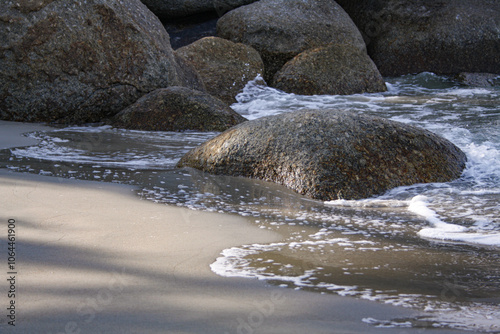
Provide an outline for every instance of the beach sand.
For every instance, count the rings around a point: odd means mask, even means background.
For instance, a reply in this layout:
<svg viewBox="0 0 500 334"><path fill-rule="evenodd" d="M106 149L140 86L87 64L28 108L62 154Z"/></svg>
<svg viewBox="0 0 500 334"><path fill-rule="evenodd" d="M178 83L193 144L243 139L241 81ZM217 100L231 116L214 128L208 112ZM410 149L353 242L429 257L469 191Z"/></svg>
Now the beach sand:
<svg viewBox="0 0 500 334"><path fill-rule="evenodd" d="M248 243L280 241L274 233L259 228L240 216L197 211L140 200L132 187L114 184L72 180L13 172L0 168L0 267L0 292L0 333L212 333L216 334L235 333L297 334L302 333L422 333L424 329L408 328L376 328L363 322L362 318L390 319L414 316L416 311L352 298L283 288L253 279L219 277L209 267L223 249ZM0 143L8 143L2 139L8 133L10 145L17 145L15 137L31 128L25 125L0 123ZM7 234L9 221L15 223L15 274L8 274ZM8 325L9 302L15 300L15 326ZM8 296L10 276L14 276L15 299ZM427 333L461 333L456 331L425 329Z"/></svg>

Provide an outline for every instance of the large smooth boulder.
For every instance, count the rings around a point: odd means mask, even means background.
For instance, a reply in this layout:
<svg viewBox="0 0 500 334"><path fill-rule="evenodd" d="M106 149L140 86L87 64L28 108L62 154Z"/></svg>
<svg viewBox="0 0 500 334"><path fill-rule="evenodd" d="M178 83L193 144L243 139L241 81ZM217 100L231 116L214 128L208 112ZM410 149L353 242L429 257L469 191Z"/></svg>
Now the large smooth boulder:
<svg viewBox="0 0 500 334"><path fill-rule="evenodd" d="M193 76L194 72L185 67L189 64L177 60L170 45L168 35L158 18L138 0L121 1L115 0L87 0L85 4L74 0L40 1L0 1L0 119L19 121L75 123L96 122L113 115L145 94L158 88L174 85L203 89L201 83Z"/></svg>
<svg viewBox="0 0 500 334"><path fill-rule="evenodd" d="M217 37L208 37L199 40L187 46L181 48L176 51L177 55L189 61L198 72L206 88L207 92L216 97L229 104L236 103L235 96L244 88L248 81L253 80L258 74L262 75L264 70L264 66L261 58L258 52L251 47L240 43L236 43Z"/></svg>
<svg viewBox="0 0 500 334"><path fill-rule="evenodd" d="M110 122L113 126L130 129L153 131L183 131L187 130L210 131L222 131L247 120L234 111L224 103L208 94L203 92L197 91L184 87L169 87L162 89L158 89L142 97L138 101L117 114Z"/></svg>
<svg viewBox="0 0 500 334"><path fill-rule="evenodd" d="M274 87L289 93L305 95L319 95L323 94L334 95L342 95L379 92L387 90L385 82L377 68L364 49L348 44L332 44L325 47L307 50L290 60L274 77Z"/></svg>
<svg viewBox="0 0 500 334"><path fill-rule="evenodd" d="M193 167L210 173L257 178L282 184L302 194L319 200L358 199L380 194L394 187L429 182L446 182L459 177L465 167L466 157L461 150L448 141L424 129L376 117L338 110L303 110L245 122L221 134L187 153L178 163L178 167Z"/></svg>
<svg viewBox="0 0 500 334"><path fill-rule="evenodd" d="M410 0L337 0L351 16L365 37L368 48L368 52L384 76L396 76L427 71L439 74L456 74L462 72L473 72L500 73L500 2L496 0Z"/></svg>
<svg viewBox="0 0 500 334"><path fill-rule="evenodd" d="M347 43L357 46L361 49L366 48L363 39L356 26L344 10L334 0L317 0L313 1L299 0L262 0L246 6L243 6L229 12L220 18L217 24L217 36L239 43L250 45L260 53L265 65L265 73L264 78L271 86L274 74L288 61L300 53L308 49L325 46L332 43Z"/></svg>

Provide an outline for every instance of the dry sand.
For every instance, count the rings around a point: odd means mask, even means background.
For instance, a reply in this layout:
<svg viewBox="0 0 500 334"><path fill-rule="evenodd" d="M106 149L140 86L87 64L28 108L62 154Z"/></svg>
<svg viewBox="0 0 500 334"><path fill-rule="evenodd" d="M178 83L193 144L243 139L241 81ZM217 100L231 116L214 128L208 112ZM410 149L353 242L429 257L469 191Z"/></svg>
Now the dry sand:
<svg viewBox="0 0 500 334"><path fill-rule="evenodd" d="M236 333L296 334L303 333L419 333L423 330L407 328L379 329L363 323L362 318L390 319L415 315L413 311L356 299L276 287L257 280L219 277L208 268L224 248L248 243L277 241L277 235L258 228L243 217L227 214L210 213L157 204L139 199L131 187L97 182L76 181L12 172L0 168L0 264L2 269L0 273L0 333L211 333L215 334ZM15 274L7 274L7 239L9 219L15 221ZM14 138L27 129L24 125L13 124L4 133L6 122L0 122L0 143L7 132L10 137L9 145L16 145ZM8 324L9 302L15 300L15 327ZM14 277L15 298L8 297L10 275ZM456 332L436 330L436 334Z"/></svg>

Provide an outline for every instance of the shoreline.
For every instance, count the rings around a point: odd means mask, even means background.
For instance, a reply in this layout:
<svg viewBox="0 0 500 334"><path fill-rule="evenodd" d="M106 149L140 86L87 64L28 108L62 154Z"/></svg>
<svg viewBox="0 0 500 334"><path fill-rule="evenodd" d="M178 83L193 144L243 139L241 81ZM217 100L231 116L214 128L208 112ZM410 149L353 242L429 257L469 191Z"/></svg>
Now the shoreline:
<svg viewBox="0 0 500 334"><path fill-rule="evenodd" d="M0 120L0 150L5 149L23 146L33 145L38 142L34 139L23 136L24 133L35 131L42 131L46 130L57 129L48 125L37 123L32 123L16 122L6 121Z"/></svg>
<svg viewBox="0 0 500 334"><path fill-rule="evenodd" d="M281 288L259 280L219 277L209 267L224 249L248 243L276 242L278 236L272 232L260 229L245 218L236 215L196 211L142 200L133 193L134 187L101 182L73 180L13 172L0 168L1 234L0 260L4 268L2 290L7 289L7 227L9 219L15 220L16 246L16 310L15 327L8 324L7 309L9 298L5 292L0 299L1 304L0 331L8 333L267 333L271 334L328 333L422 333L420 328L377 328L362 322L363 317L385 320L418 316L418 311L347 297ZM425 328L426 333L463 333L463 331ZM16 124L11 127L25 133L25 125Z"/></svg>

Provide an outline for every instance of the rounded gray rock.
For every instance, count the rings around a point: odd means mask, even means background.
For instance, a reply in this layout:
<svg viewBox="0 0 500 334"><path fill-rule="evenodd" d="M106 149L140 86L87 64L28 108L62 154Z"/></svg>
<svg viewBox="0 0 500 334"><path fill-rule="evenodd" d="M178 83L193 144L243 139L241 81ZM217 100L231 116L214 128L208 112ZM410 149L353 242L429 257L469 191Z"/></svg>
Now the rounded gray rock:
<svg viewBox="0 0 500 334"><path fill-rule="evenodd" d="M305 50L330 44L343 42L356 45L360 48L366 48L363 39L355 24L348 15L335 1L325 0L306 1L302 0L263 0L235 9L222 16L217 23L217 32L218 36L235 42L250 45L259 52L264 62L265 68L264 78L271 86L273 76L288 61Z"/></svg>
<svg viewBox="0 0 500 334"><path fill-rule="evenodd" d="M210 131L223 131L247 120L233 110L223 102L207 93L194 90L184 87L173 87L158 89L142 97L136 102L119 113L112 119L111 124L115 126L130 129L153 131L183 131L187 130Z"/></svg>
<svg viewBox="0 0 500 334"><path fill-rule="evenodd" d="M228 130L187 153L178 163L178 167L192 167L209 173L256 178L282 184L306 196L320 200L353 199L365 198L380 194L394 187L431 182L446 182L459 177L465 167L466 157L462 151L450 142L426 130L377 117L339 110L303 110L245 122Z"/></svg>
<svg viewBox="0 0 500 334"><path fill-rule="evenodd" d="M235 96L243 89L248 82L252 80L258 75L262 75L264 70L264 66L261 58L258 52L250 46L216 37L205 37L191 44L176 50L177 55L190 62L193 67L197 70L206 88L207 92L216 97L229 104L236 103Z"/></svg>
<svg viewBox="0 0 500 334"><path fill-rule="evenodd" d="M189 85L194 88L198 86L189 69L175 58L167 33L158 18L138 0L121 1L115 0L88 0L84 3L72 0L53 0L49 1L0 1L0 119L17 121L74 123L97 122L118 112L135 101L144 94L161 87Z"/></svg>
<svg viewBox="0 0 500 334"><path fill-rule="evenodd" d="M281 70L274 77L274 87L289 93L305 95L343 95L380 92L388 90L379 71L364 49L359 48L350 44L331 44L324 47L304 51L285 64Z"/></svg>

